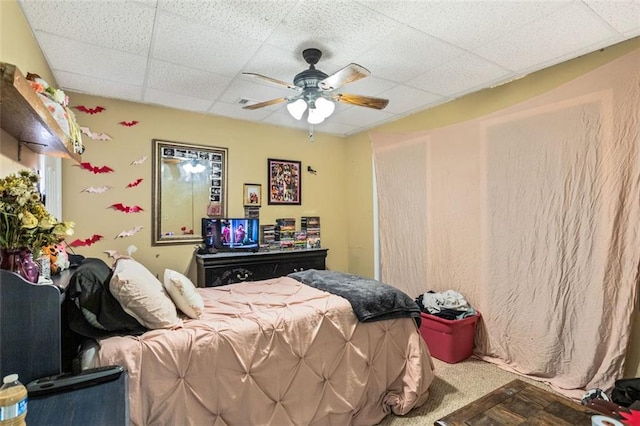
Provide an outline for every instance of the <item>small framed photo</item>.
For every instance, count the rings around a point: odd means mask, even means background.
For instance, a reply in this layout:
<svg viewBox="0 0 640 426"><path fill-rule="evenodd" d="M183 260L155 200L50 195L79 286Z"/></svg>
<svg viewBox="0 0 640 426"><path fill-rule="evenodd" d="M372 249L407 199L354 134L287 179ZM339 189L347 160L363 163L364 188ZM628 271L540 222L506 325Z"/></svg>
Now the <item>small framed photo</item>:
<svg viewBox="0 0 640 426"><path fill-rule="evenodd" d="M273 159L268 159L268 204L272 205L301 205L301 162L297 161Z"/></svg>
<svg viewBox="0 0 640 426"><path fill-rule="evenodd" d="M244 186L243 192L244 206L261 206L261 202L262 198L261 193L261 185L259 184L245 183Z"/></svg>

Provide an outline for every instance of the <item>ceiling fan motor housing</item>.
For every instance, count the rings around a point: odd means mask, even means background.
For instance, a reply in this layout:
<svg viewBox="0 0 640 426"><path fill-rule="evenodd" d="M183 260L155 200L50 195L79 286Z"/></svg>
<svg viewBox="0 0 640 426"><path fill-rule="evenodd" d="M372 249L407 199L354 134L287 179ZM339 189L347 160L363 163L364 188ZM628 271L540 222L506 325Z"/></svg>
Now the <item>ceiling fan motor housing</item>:
<svg viewBox="0 0 640 426"><path fill-rule="evenodd" d="M304 89L311 88L318 88L318 83L322 80L328 77L328 75L320 70L313 69L309 69L301 72L297 74L294 78L294 83L295 85Z"/></svg>
<svg viewBox="0 0 640 426"><path fill-rule="evenodd" d="M325 73L316 69L309 69L301 72L294 77L294 84L303 89L302 97L313 104L318 97L322 96L322 92L319 88L318 83L329 76Z"/></svg>

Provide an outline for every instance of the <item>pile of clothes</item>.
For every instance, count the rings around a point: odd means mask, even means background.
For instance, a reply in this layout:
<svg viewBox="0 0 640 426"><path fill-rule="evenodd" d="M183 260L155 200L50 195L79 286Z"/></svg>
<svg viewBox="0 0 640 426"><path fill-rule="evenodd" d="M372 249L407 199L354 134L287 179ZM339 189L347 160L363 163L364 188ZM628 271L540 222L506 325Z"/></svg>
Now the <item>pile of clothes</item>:
<svg viewBox="0 0 640 426"><path fill-rule="evenodd" d="M453 290L448 290L443 292L437 292L429 291L417 297L416 302L423 312L449 320L458 320L476 315L476 311L466 300L462 294Z"/></svg>
<svg viewBox="0 0 640 426"><path fill-rule="evenodd" d="M604 414L603 420L602 424L640 426L640 378L627 378L615 380L615 386L611 392L610 398L602 389L597 388L587 391L582 399L581 403L597 412Z"/></svg>

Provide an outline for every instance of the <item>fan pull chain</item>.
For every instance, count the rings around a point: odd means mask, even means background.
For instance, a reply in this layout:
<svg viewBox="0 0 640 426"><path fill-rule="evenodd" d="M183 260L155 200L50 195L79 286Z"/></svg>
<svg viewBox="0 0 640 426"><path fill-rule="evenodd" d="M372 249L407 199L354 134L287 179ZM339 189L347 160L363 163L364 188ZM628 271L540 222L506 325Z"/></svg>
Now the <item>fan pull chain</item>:
<svg viewBox="0 0 640 426"><path fill-rule="evenodd" d="M314 139L313 128L313 124L310 124L309 127L309 135L308 135L310 143L315 141Z"/></svg>

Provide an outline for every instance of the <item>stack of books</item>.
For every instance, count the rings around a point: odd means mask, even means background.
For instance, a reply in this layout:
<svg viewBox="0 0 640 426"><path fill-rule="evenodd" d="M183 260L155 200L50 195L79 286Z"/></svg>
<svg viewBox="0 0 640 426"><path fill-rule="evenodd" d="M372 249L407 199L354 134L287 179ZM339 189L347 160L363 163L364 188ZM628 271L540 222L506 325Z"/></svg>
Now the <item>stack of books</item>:
<svg viewBox="0 0 640 426"><path fill-rule="evenodd" d="M301 231L306 234L306 242L307 248L321 248L320 237L320 217L301 217Z"/></svg>
<svg viewBox="0 0 640 426"><path fill-rule="evenodd" d="M275 230L275 240L279 242L280 248L294 248L295 228L295 218L282 218L276 219Z"/></svg>

